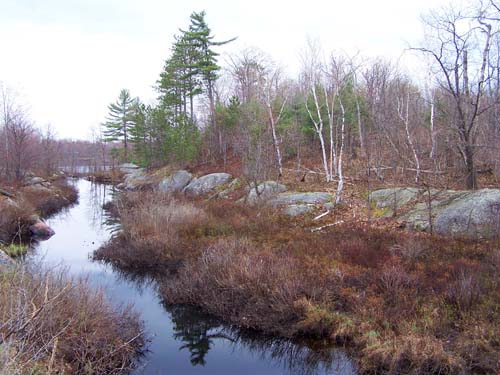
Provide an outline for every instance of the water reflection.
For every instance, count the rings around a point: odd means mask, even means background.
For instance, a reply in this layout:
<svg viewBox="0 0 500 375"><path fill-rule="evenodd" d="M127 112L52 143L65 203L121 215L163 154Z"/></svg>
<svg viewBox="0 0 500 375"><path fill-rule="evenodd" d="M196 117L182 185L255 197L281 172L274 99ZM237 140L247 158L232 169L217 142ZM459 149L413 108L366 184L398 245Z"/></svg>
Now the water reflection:
<svg viewBox="0 0 500 375"><path fill-rule="evenodd" d="M290 375L301 374L311 375L330 374L355 374L355 368L344 352L315 347L306 342L298 342L266 336L224 324L217 319L189 306L170 305L161 298L155 281L143 275L126 272L89 258L96 249L107 241L120 224L103 208L103 204L109 201L115 193L111 187L77 179L75 183L80 192L80 203L49 219L49 224L57 234L47 241L40 244L36 252L43 255L44 264L67 264L70 274L87 276L93 285L104 288L109 299L118 304L133 304L142 316L150 341L148 352L133 374L150 375L167 373L188 375L213 374L231 375L236 374Z"/></svg>
<svg viewBox="0 0 500 375"><path fill-rule="evenodd" d="M291 340L263 335L253 331L240 329L222 324L220 320L204 313L192 306L178 305L169 305L164 302L164 307L169 313L174 326L174 338L182 342L179 350L189 350L192 366L206 365L206 356L216 341L224 341L230 344L234 352L245 350L256 354L261 360L274 362L277 366L285 370L289 374L317 374L321 373L336 374L355 374L354 368L343 351L323 348L313 349L305 343L292 342Z"/></svg>

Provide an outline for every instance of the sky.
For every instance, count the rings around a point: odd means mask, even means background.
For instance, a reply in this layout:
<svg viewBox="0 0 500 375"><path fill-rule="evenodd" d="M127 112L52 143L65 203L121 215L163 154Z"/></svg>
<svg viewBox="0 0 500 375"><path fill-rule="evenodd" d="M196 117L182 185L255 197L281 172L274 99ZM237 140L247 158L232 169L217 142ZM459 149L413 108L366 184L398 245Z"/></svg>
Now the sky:
<svg viewBox="0 0 500 375"><path fill-rule="evenodd" d="M320 0L296 1L268 0L213 0L209 1L191 0L174 1L157 0L0 0L0 83L12 89L30 109L31 118L42 128L50 124L59 138L90 139L92 130L105 120L108 104L116 100L122 88L126 88L146 102L153 102L158 94L153 90L176 33L189 25L189 16L194 11L207 11L206 21L218 41L238 37L236 41L219 48L221 65L230 56L245 48L256 47L267 53L293 76L300 64L300 54L306 45L307 38L318 39L324 51L338 51L370 57L378 56L402 61L415 69L420 68L403 54L405 48L422 42L423 30L420 20L421 14L448 3L448 0Z"/></svg>

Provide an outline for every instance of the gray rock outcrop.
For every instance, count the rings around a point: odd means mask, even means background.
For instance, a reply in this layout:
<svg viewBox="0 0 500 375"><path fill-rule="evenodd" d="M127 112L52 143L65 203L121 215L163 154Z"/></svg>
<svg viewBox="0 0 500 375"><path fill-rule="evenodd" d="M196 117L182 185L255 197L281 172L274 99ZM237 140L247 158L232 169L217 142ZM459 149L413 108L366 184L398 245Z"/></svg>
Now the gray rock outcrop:
<svg viewBox="0 0 500 375"><path fill-rule="evenodd" d="M392 216L402 207L418 196L423 191L416 188L409 187L407 188L390 188L378 190L371 193L369 198L375 205L375 207L381 210L377 217L388 217Z"/></svg>
<svg viewBox="0 0 500 375"><path fill-rule="evenodd" d="M314 205L304 204L293 204L285 207L282 212L286 215L292 217L303 215L310 212L314 210Z"/></svg>
<svg viewBox="0 0 500 375"><path fill-rule="evenodd" d="M258 201L264 201L276 197L279 193L283 193L287 190L286 186L275 181L267 181L260 183L255 189L255 185L251 187L249 192L247 196L247 203L254 203Z"/></svg>
<svg viewBox="0 0 500 375"><path fill-rule="evenodd" d="M323 192L291 192L289 193L279 193L276 197L269 201L269 204L275 207L287 205L307 204L316 205L324 204L330 202L333 196L329 193Z"/></svg>
<svg viewBox="0 0 500 375"><path fill-rule="evenodd" d="M202 195L207 194L213 190L226 184L232 177L229 173L213 173L211 174L205 175L198 178L195 178L184 188L184 192L188 195Z"/></svg>
<svg viewBox="0 0 500 375"><path fill-rule="evenodd" d="M407 228L422 231L430 231L432 225L433 233L455 237L464 237L474 239L485 239L500 236L500 189L484 189L475 191L431 190L429 195L426 190L412 188L402 189L398 189L396 201L399 207L409 203L410 207L397 217L405 221ZM381 192L377 191L373 192L371 197L378 208L388 207L393 212L389 204L395 193L388 194L385 189ZM415 204L409 202L415 198ZM384 197L379 201L379 197Z"/></svg>
<svg viewBox="0 0 500 375"><path fill-rule="evenodd" d="M192 174L187 171L183 170L178 170L171 175L165 178L160 182L158 187L159 191L167 193L173 193L182 191L189 183L192 179Z"/></svg>

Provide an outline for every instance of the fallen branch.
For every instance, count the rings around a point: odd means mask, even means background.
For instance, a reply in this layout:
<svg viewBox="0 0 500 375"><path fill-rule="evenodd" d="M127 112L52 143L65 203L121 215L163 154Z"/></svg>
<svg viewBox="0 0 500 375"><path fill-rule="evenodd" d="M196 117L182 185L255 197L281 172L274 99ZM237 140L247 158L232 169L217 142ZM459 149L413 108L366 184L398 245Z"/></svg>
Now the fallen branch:
<svg viewBox="0 0 500 375"><path fill-rule="evenodd" d="M315 232L320 231L326 228L338 225L344 223L344 221L342 220L338 221L333 223L327 224L323 226L311 229L311 232Z"/></svg>
<svg viewBox="0 0 500 375"><path fill-rule="evenodd" d="M314 221L318 220L327 215L330 213L330 210L327 211L315 217L313 220Z"/></svg>

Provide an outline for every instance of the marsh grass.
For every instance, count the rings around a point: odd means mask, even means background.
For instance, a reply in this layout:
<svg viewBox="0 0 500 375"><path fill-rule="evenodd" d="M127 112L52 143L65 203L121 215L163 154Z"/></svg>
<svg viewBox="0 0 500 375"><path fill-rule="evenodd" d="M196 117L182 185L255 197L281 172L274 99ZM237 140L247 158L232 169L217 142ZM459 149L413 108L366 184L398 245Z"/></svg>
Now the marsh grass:
<svg viewBox="0 0 500 375"><path fill-rule="evenodd" d="M128 306L114 307L107 301L102 290L91 288L86 279L70 278L63 269L44 270L40 267L12 269L6 272L0 272L0 375L69 373L74 374L120 374L133 367L134 359L143 342L142 325L136 313Z"/></svg>
<svg viewBox="0 0 500 375"><path fill-rule="evenodd" d="M472 242L442 238L396 230L388 231L361 222L337 226L314 234L306 227L311 223L291 220L265 208L249 207L230 200L188 202L182 199L148 193L139 195L128 194L122 198L119 214L123 225L123 233L98 252L99 256L121 266L160 272L161 291L168 302L195 305L233 324L287 337L314 337L348 345L359 358L361 373L452 374L474 371L483 374L500 372L500 319L499 242ZM175 259L175 270L169 274L162 271Z"/></svg>

